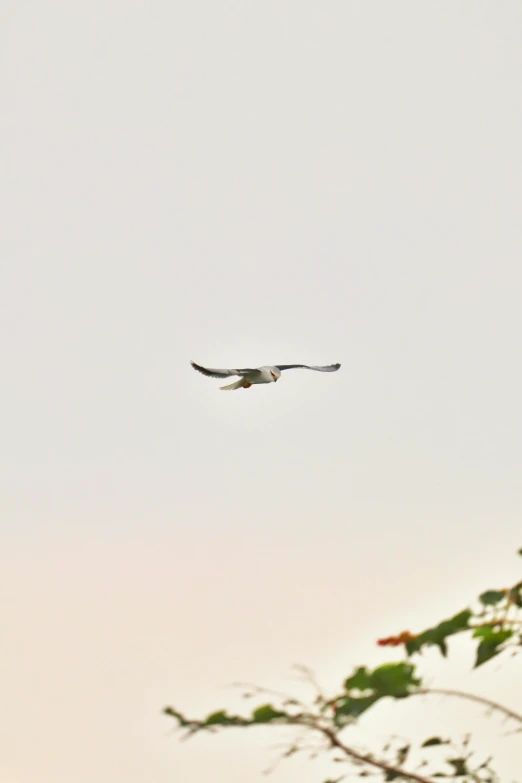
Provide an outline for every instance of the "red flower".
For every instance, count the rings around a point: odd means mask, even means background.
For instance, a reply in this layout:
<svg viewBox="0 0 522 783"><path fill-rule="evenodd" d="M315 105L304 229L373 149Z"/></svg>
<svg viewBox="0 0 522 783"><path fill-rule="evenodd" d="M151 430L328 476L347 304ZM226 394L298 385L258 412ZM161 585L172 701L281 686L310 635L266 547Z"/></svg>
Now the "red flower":
<svg viewBox="0 0 522 783"><path fill-rule="evenodd" d="M405 644L416 637L408 631L403 631L400 635L387 637L377 640L377 644L380 646L398 646L402 644Z"/></svg>

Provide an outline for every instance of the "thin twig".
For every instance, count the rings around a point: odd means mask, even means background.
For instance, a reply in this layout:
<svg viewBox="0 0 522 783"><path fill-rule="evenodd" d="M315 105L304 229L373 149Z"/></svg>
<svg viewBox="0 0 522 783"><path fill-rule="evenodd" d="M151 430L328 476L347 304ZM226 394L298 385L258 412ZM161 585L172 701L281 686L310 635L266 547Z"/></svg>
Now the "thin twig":
<svg viewBox="0 0 522 783"><path fill-rule="evenodd" d="M248 689L252 694L272 696L280 699L287 704L292 704L304 708L307 706L303 702L289 694L279 691L262 687L252 683L234 682L231 687L244 689Z"/></svg>
<svg viewBox="0 0 522 783"><path fill-rule="evenodd" d="M306 721L298 717L288 722L304 725L322 733L328 740L332 748L336 748L340 750L346 755L356 761L373 766L389 774L398 776L421 783L434 783L431 780L411 772L408 772L399 767L395 767L384 762L376 759L369 755L365 755L360 753L341 742L334 731L314 721L310 721L308 716Z"/></svg>
<svg viewBox="0 0 522 783"><path fill-rule="evenodd" d="M514 720L522 724L522 715L498 703L484 697L469 693L451 689L427 688L421 688L410 692L409 696L437 694L441 695L452 696L479 703L492 709L503 713L506 717Z"/></svg>

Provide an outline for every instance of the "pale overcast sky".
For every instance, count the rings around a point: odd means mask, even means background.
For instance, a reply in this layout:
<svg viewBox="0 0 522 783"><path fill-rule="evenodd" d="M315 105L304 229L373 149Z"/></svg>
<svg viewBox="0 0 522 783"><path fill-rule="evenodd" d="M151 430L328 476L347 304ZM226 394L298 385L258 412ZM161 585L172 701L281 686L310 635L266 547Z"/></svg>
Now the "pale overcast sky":
<svg viewBox="0 0 522 783"><path fill-rule="evenodd" d="M3 783L183 783L260 780L278 738L267 733L177 742L160 710L171 703L198 715L235 701L224 686L238 679L291 688L290 664L307 663L332 688L357 664L387 660L374 639L407 628L418 630L463 607L478 591L520 578L522 474L522 2L339 0L150 0L3 0L0 4L0 68L2 220L0 306L2 361L0 613L1 649L0 777ZM342 362L338 374L287 372L277 384L224 394L218 382L193 372L189 359L212 366ZM466 675L465 651L456 669L431 657L429 671L438 686L457 681L517 706L522 698L522 681L512 662ZM318 783L332 768L290 761L274 772L273 783ZM368 719L365 730L409 732L412 720L387 711ZM498 764L509 780L522 768L519 746L502 739ZM472 725L476 711L448 714L442 702L432 719L439 730ZM486 724L495 737L503 728Z"/></svg>

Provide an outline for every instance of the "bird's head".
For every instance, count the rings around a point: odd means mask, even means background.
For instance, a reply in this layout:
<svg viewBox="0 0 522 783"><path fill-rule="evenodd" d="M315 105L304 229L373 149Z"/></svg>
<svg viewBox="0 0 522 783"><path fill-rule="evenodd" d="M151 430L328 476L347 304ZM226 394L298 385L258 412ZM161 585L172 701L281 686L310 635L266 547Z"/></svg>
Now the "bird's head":
<svg viewBox="0 0 522 783"><path fill-rule="evenodd" d="M275 383L281 376L281 372L278 368L274 367L275 368L271 368L270 373L273 380Z"/></svg>

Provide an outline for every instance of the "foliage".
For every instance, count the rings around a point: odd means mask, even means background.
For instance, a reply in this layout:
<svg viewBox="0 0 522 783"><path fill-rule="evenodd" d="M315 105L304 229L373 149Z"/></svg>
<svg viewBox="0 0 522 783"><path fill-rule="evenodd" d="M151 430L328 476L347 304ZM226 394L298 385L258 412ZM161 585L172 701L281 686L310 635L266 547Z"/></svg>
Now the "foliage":
<svg viewBox="0 0 522 783"><path fill-rule="evenodd" d="M491 759L481 757L470 750L470 735L466 736L459 746L449 739L438 736L428 737L416 748L409 742L391 738L379 756L356 749L341 739L341 734L364 714L385 699L396 701L421 695L440 694L448 697L468 700L501 714L522 732L522 715L495 702L477 695L455 690L434 689L424 686L416 667L416 659L426 648L436 647L444 657L448 655L448 639L458 634L465 634L475 647L474 668L509 650L517 653L522 645L522 581L509 588L485 590L473 605L462 610L449 619L418 633L407 631L377 640L379 646L403 647L405 660L381 665L372 669L360 665L344 682L342 692L327 699L309 671L303 667L299 667L314 688L316 694L312 704L306 704L295 698L252 686L243 694L245 698L268 694L276 697L277 703L263 703L246 715L233 715L224 710L215 711L204 719L192 720L170 706L164 710L188 736L231 728L246 728L258 725L293 726L306 736L315 735L322 743L319 749L334 752L333 760L350 762L361 777L379 773L384 781L403 780L432 783L435 778L455 778L460 783L495 783L500 780L491 767ZM288 747L283 756L288 757L310 747L298 739ZM347 775L342 775L323 783L340 783Z"/></svg>

